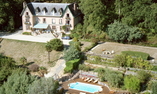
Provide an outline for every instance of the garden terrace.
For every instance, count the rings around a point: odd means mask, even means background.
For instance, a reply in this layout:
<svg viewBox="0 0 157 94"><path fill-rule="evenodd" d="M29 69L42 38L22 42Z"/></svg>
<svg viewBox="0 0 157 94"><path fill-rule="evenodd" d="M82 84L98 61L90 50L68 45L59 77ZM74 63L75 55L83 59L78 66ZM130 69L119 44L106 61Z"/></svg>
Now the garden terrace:
<svg viewBox="0 0 157 94"><path fill-rule="evenodd" d="M117 55L121 54L122 51L135 51L147 53L153 58L154 58L156 62L157 58L154 57L157 57L157 48L153 47L140 46L127 44L116 43L112 42L106 42L102 44L98 44L100 45L95 48L96 49L90 50L95 54L102 54L103 50L107 51L111 51L114 50L114 54L111 55ZM109 53L108 56L110 56Z"/></svg>

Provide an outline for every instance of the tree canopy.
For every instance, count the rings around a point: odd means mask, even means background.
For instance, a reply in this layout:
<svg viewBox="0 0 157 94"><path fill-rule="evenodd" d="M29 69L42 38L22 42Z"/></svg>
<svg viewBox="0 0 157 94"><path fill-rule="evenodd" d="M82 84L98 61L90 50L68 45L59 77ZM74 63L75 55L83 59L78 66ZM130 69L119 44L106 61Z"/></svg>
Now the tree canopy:
<svg viewBox="0 0 157 94"><path fill-rule="evenodd" d="M75 60L76 59L80 59L81 57L81 52L76 48L74 46L70 46L69 49L65 50L64 53L64 59L67 61Z"/></svg>
<svg viewBox="0 0 157 94"><path fill-rule="evenodd" d="M29 0L0 0L1 5L0 6L1 10L0 8L0 30L13 31L17 28L21 26L22 18L21 20L20 13L22 12L23 6L22 6L24 1L29 2Z"/></svg>
<svg viewBox="0 0 157 94"><path fill-rule="evenodd" d="M47 43L46 48L47 50L50 51L50 48L49 47L51 47L52 50L60 51L63 50L64 46L63 46L63 42L60 39L53 39L51 40ZM49 50L48 49L49 49Z"/></svg>
<svg viewBox="0 0 157 94"><path fill-rule="evenodd" d="M36 80L30 85L28 90L28 94L57 94L57 89L59 85L59 83L52 78L43 78Z"/></svg>
<svg viewBox="0 0 157 94"><path fill-rule="evenodd" d="M124 79L124 85L126 89L133 93L136 93L140 91L140 81L137 77L133 76L126 76Z"/></svg>
<svg viewBox="0 0 157 94"><path fill-rule="evenodd" d="M157 26L156 28L157 22L156 16L157 12L157 7L156 7L157 5L155 1L156 0L116 0L115 3L116 10L118 15L119 15L120 19L120 21L129 25L136 26L147 29L153 29L157 30Z"/></svg>
<svg viewBox="0 0 157 94"><path fill-rule="evenodd" d="M27 72L24 72L20 70L18 71L14 71L11 76L9 76L7 80L2 86L1 88L0 86L0 94L27 94L28 92L28 88L29 86L36 78L30 75L27 75Z"/></svg>
<svg viewBox="0 0 157 94"><path fill-rule="evenodd" d="M143 35L142 31L138 30L140 29L136 27L131 27L123 23L116 21L114 23L109 25L108 28L108 34L110 38L118 42L124 42L122 43L127 42L135 42L141 39L142 39L144 34Z"/></svg>
<svg viewBox="0 0 157 94"><path fill-rule="evenodd" d="M93 0L91 3L91 0L80 0L80 8L82 12L84 15L84 22L83 29L84 35L88 35L88 34L92 33L96 32L95 33L104 31L105 22L105 18L107 16L103 14L107 13L105 12L106 8L105 5L100 1L102 0Z"/></svg>

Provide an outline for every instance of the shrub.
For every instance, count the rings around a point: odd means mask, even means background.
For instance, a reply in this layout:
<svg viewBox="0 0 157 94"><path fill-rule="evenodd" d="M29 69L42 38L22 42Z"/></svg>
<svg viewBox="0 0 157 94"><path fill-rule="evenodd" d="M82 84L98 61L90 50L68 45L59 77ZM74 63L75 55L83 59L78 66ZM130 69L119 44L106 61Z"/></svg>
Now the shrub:
<svg viewBox="0 0 157 94"><path fill-rule="evenodd" d="M91 38L91 41L95 44L97 44L99 41L99 39L95 38Z"/></svg>
<svg viewBox="0 0 157 94"><path fill-rule="evenodd" d="M122 55L118 55L114 57L115 64L122 67L132 67L136 68L145 69L149 70L152 69L152 66L149 61L144 60L140 57L136 57L136 58L132 56L124 54L120 54Z"/></svg>
<svg viewBox="0 0 157 94"><path fill-rule="evenodd" d="M82 51L85 52L86 52L90 50L98 44L96 43L92 43L91 46L87 47Z"/></svg>
<svg viewBox="0 0 157 94"><path fill-rule="evenodd" d="M157 66L153 66L152 70L155 71L157 71Z"/></svg>
<svg viewBox="0 0 157 94"><path fill-rule="evenodd" d="M146 81L149 81L152 75L149 73L143 70L141 70L137 72L137 77L140 81L140 82L144 84L148 82Z"/></svg>
<svg viewBox="0 0 157 94"><path fill-rule="evenodd" d="M30 71L37 72L39 70L39 66L36 64L32 64L29 68Z"/></svg>
<svg viewBox="0 0 157 94"><path fill-rule="evenodd" d="M79 59L82 57L81 54L81 52L74 46L70 46L70 48L69 49L64 51L64 58L66 61L67 62L72 60Z"/></svg>
<svg viewBox="0 0 157 94"><path fill-rule="evenodd" d="M132 93L136 93L140 91L140 80L135 76L126 76L124 79L124 84L125 88L131 92Z"/></svg>
<svg viewBox="0 0 157 94"><path fill-rule="evenodd" d="M69 42L70 46L72 46L76 48L77 50L81 51L81 47L79 46L81 46L81 42L80 42L75 38L74 37L73 41Z"/></svg>
<svg viewBox="0 0 157 94"><path fill-rule="evenodd" d="M98 75L101 81L105 81L109 82L110 85L114 87L121 87L123 84L123 74L120 72L114 71L107 68L103 69L105 68L97 68L93 71L98 72Z"/></svg>
<svg viewBox="0 0 157 94"><path fill-rule="evenodd" d="M131 51L122 51L122 54L130 55L134 57L139 57L143 59L144 60L148 60L149 56L149 54L143 52Z"/></svg>
<svg viewBox="0 0 157 94"><path fill-rule="evenodd" d="M67 73L72 73L73 69L72 70L72 66L67 66L69 67L65 67L64 72Z"/></svg>
<svg viewBox="0 0 157 94"><path fill-rule="evenodd" d="M90 67L84 64L79 64L79 70L88 71L91 69Z"/></svg>
<svg viewBox="0 0 157 94"><path fill-rule="evenodd" d="M157 92L157 88L156 90L157 86L157 81L155 81L152 85L151 89L152 87L151 91L152 89L152 94L156 94Z"/></svg>
<svg viewBox="0 0 157 94"><path fill-rule="evenodd" d="M24 64L23 65L27 63L27 58L25 57L21 57L20 59L20 63Z"/></svg>
<svg viewBox="0 0 157 94"><path fill-rule="evenodd" d="M21 34L26 35L31 35L31 32L24 32Z"/></svg>
<svg viewBox="0 0 157 94"><path fill-rule="evenodd" d="M72 73L74 69L77 69L80 61L80 59L76 59L74 60L73 60L66 62L66 66L64 70L65 73Z"/></svg>
<svg viewBox="0 0 157 94"><path fill-rule="evenodd" d="M93 64L107 65L111 66L115 66L115 64L111 62L114 61L106 58L103 58L99 56L97 56L87 55L87 60L88 58L87 62Z"/></svg>
<svg viewBox="0 0 157 94"><path fill-rule="evenodd" d="M42 66L38 68L40 69L38 70L47 70L47 68Z"/></svg>

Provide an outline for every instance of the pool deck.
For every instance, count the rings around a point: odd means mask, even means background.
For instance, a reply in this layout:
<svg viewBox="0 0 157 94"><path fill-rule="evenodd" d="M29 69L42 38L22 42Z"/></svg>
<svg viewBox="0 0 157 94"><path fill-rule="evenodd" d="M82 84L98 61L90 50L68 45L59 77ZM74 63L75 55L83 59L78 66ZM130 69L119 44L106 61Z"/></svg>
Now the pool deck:
<svg viewBox="0 0 157 94"><path fill-rule="evenodd" d="M114 94L109 92L111 91L109 90L108 87L100 85L96 83L97 84L90 82L86 82L81 79L77 79L68 81L62 83L62 86L66 92L66 94L81 94L81 92L87 94ZM90 93L88 92L82 91L71 89L68 87L68 84L73 83L75 82L81 82L90 84L95 85L102 86L103 91L94 93Z"/></svg>

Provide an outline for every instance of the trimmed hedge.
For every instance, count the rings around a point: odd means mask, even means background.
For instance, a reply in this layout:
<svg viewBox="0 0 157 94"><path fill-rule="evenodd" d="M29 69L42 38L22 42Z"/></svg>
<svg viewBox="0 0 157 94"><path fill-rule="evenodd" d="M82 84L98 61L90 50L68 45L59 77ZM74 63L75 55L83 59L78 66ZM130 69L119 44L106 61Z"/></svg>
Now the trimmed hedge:
<svg viewBox="0 0 157 94"><path fill-rule="evenodd" d="M31 32L24 32L21 34L26 35L31 35Z"/></svg>
<svg viewBox="0 0 157 94"><path fill-rule="evenodd" d="M149 54L147 53L134 51L122 51L122 54L131 55L129 56L139 57L143 59L144 60L148 60L149 56Z"/></svg>
<svg viewBox="0 0 157 94"><path fill-rule="evenodd" d="M74 69L77 69L80 61L80 59L76 59L74 60L73 60L66 62L66 66L64 70L65 73L72 73Z"/></svg>

